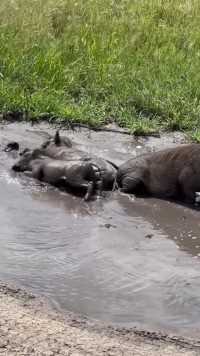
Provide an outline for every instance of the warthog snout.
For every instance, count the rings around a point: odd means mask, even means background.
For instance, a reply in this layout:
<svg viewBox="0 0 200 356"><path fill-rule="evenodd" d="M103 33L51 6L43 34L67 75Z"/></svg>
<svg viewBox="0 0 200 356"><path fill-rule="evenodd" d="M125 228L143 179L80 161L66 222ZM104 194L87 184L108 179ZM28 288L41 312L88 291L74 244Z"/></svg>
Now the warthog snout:
<svg viewBox="0 0 200 356"><path fill-rule="evenodd" d="M19 172L21 171L20 165L16 164L15 164L12 166L12 170Z"/></svg>
<svg viewBox="0 0 200 356"><path fill-rule="evenodd" d="M4 149L5 152L9 152L14 150L18 151L19 149L19 144L17 142L13 141L13 142L8 143Z"/></svg>

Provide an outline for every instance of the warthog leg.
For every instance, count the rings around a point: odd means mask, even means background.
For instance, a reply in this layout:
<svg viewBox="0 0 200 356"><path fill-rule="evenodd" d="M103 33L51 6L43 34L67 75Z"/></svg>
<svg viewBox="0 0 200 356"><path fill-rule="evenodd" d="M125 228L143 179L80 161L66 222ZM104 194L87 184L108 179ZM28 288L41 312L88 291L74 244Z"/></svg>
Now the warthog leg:
<svg viewBox="0 0 200 356"><path fill-rule="evenodd" d="M195 192L195 205L200 205L200 192Z"/></svg>
<svg viewBox="0 0 200 356"><path fill-rule="evenodd" d="M179 183L182 191L184 195L184 198L185 202L191 203L195 203L195 191L198 191L199 185L199 183L196 176L193 171L190 167L185 167L182 171L179 177Z"/></svg>
<svg viewBox="0 0 200 356"><path fill-rule="evenodd" d="M84 197L84 200L87 201L90 199L93 194L95 189L98 191L98 195L101 195L102 190L103 186L103 181L101 177L101 172L98 166L90 163L83 166L83 171L82 171L84 176L83 180L87 180L87 185L87 189L86 193ZM86 183L82 183L85 184L86 184Z"/></svg>
<svg viewBox="0 0 200 356"><path fill-rule="evenodd" d="M120 191L124 193L136 193L138 189L141 185L142 182L140 178L138 177L130 176L132 177L127 177L123 178L121 183L121 187Z"/></svg>
<svg viewBox="0 0 200 356"><path fill-rule="evenodd" d="M69 185L69 183L66 179L66 182L67 186L71 186L73 188L83 189L87 191L86 192L84 196L84 200L87 201L90 199L94 191L95 187L95 183L93 181L89 181L89 182L83 179L82 179L78 181L74 180L73 182L71 181ZM65 179L64 176L63 178Z"/></svg>
<svg viewBox="0 0 200 356"><path fill-rule="evenodd" d="M60 181L64 183L64 181L66 186L77 189L82 189L86 191L84 198L84 200L89 200L97 187L97 183L99 183L100 179L100 174L99 169L97 166L90 163L86 163L88 164L79 165L75 165L68 170L66 170L65 175L61 177L59 181Z"/></svg>
<svg viewBox="0 0 200 356"><path fill-rule="evenodd" d="M101 180L103 179L99 180L96 182L96 187L97 195L99 198L102 194L103 186L103 180Z"/></svg>
<svg viewBox="0 0 200 356"><path fill-rule="evenodd" d="M91 176L93 176L92 179L93 183L94 182L98 197L99 196L103 195L102 194L103 186L103 180L102 176L101 171L97 165L93 164L91 164L92 172Z"/></svg>
<svg viewBox="0 0 200 356"><path fill-rule="evenodd" d="M90 200L91 197L93 193L94 189L94 182L89 182L87 185L87 191L84 197L85 202L86 201Z"/></svg>

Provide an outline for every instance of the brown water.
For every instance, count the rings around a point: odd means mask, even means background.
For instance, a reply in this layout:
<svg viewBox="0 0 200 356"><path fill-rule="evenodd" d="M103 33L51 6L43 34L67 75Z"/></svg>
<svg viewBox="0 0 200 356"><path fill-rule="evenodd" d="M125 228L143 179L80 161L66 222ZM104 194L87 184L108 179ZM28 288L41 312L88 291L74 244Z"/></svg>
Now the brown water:
<svg viewBox="0 0 200 356"><path fill-rule="evenodd" d="M37 293L47 297L59 308L76 312L111 323L122 326L136 326L153 330L160 330L195 336L199 336L200 326L200 212L174 203L150 198L133 200L129 196L118 193L108 193L106 197L89 203L84 202L79 198L58 191L51 187L42 186L37 182L11 172L10 168L15 160L14 155L0 152L1 165L0 170L0 279L9 282L14 282L20 286L28 288ZM182 140L180 135L166 136L161 139L135 140L125 135L106 133L90 133L83 131L68 134L87 151L97 153L119 163L140 152L166 146L171 146ZM33 128L24 124L11 124L0 128L0 144L4 145L11 140L18 140L25 147L38 145L45 139L45 132L55 132L44 125Z"/></svg>

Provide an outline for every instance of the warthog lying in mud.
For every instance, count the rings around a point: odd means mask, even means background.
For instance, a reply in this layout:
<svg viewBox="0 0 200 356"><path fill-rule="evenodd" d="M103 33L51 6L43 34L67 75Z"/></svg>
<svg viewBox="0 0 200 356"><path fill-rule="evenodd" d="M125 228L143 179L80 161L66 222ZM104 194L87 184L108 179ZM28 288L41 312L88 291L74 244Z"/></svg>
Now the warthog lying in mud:
<svg viewBox="0 0 200 356"><path fill-rule="evenodd" d="M43 181L60 187L71 188L75 190L86 190L85 200L89 200L94 192L98 192L100 194L103 189L113 189L116 180L117 168L113 163L102 158L87 153L77 148L75 144L73 144L69 138L60 136L59 132L57 131L54 137L47 140L38 148L34 150L30 150L27 148L22 152L20 154L20 159L12 168L14 171L28 172L28 175Z"/></svg>
<svg viewBox="0 0 200 356"><path fill-rule="evenodd" d="M118 168L117 166L108 160L101 158L78 149L77 144L73 143L69 138L60 136L58 130L54 137L47 140L37 149L33 150L25 149L21 154L21 158L13 167L14 170L25 171L30 171L33 177L55 185L62 185L72 187L76 189L82 188L86 189L85 199L89 199L95 190L101 192L102 189L113 189L116 183L122 192L136 194L146 193L152 196L167 199L175 199L182 200L186 202L198 202L200 199L200 144L188 144L151 153L143 154L127 161Z"/></svg>
<svg viewBox="0 0 200 356"><path fill-rule="evenodd" d="M95 155L90 154L82 150L78 149L76 144L72 143L70 139L66 137L61 137L58 131L57 131L54 137L44 142L39 149L41 155L44 156L49 157L53 159L68 162L72 165L73 164L79 164L80 166L88 164L98 167L99 171L100 171L101 177L99 184L100 190L107 189L113 189L115 185L117 170L118 167L113 163L108 160L102 158ZM27 148L20 154L22 155L27 152Z"/></svg>
<svg viewBox="0 0 200 356"><path fill-rule="evenodd" d="M26 150L23 154L20 159L12 168L14 170L20 172L25 172L27 175L39 180L59 187L84 191L85 193L84 199L88 201L97 189L98 191L101 180L101 174L98 167L96 165L89 162L83 162L77 161L75 162L58 160L47 157L42 155L40 150L36 149L32 151Z"/></svg>
<svg viewBox="0 0 200 356"><path fill-rule="evenodd" d="M119 167L117 175L117 183L122 192L135 194L146 193L156 197L169 199L173 198L190 203L198 202L198 193L200 190L200 144L189 144L163 150L156 152L141 155L135 158L130 159Z"/></svg>

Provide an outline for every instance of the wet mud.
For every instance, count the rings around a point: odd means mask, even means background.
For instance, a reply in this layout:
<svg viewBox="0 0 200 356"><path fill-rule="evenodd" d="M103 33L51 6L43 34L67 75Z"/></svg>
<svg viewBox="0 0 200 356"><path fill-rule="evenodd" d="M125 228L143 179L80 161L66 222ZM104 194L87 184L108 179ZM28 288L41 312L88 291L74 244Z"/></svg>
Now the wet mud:
<svg viewBox="0 0 200 356"><path fill-rule="evenodd" d="M200 211L176 203L150 198L136 198L116 192L107 192L104 198L85 203L80 197L76 197L13 172L10 169L18 154L14 152L8 153L0 152L0 188L1 192L0 213L0 280L12 282L35 293L47 297L60 311L68 310L121 327L138 327L144 329L157 330L189 336L198 337L200 329L200 279L199 275L200 265ZM109 159L118 164L135 155L143 152L176 145L185 141L185 137L179 133L167 134L160 138L134 138L127 135L105 132L95 132L83 130L75 132L69 131L64 132L83 149ZM24 123L0 125L0 143L2 148L10 141L19 141L21 148L34 147L42 143L48 135L56 131L44 123L34 127Z"/></svg>

